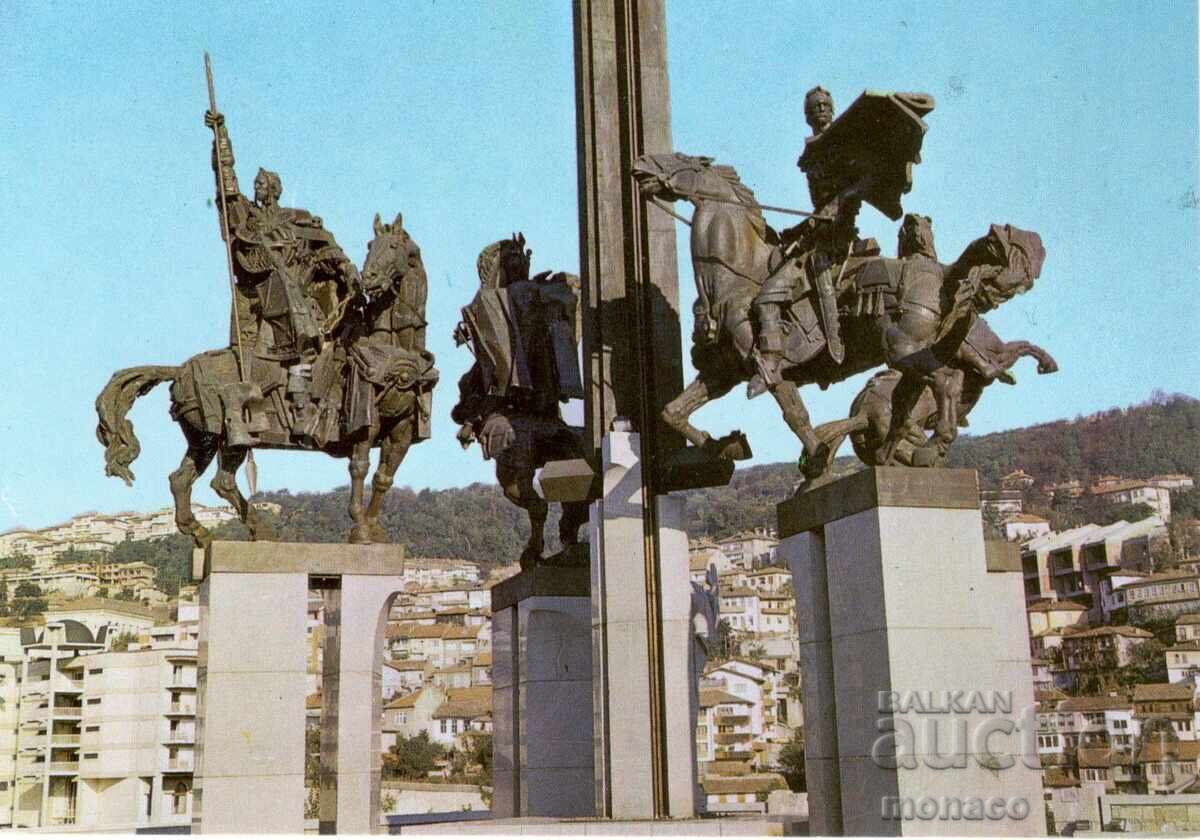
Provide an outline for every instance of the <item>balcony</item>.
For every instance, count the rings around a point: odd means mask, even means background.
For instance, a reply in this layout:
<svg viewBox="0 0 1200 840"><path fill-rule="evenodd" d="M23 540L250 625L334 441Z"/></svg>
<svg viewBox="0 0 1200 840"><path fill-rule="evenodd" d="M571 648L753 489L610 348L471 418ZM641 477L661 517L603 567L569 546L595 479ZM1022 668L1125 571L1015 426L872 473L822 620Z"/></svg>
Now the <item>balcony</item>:
<svg viewBox="0 0 1200 840"><path fill-rule="evenodd" d="M728 745L751 740L753 737L753 733L747 732L736 732L730 733L724 732L720 732L715 735L715 743L722 745Z"/></svg>
<svg viewBox="0 0 1200 840"><path fill-rule="evenodd" d="M54 746L67 745L79 745L81 737L80 733L61 733L57 732L51 734L51 741Z"/></svg>
<svg viewBox="0 0 1200 840"><path fill-rule="evenodd" d="M168 733L163 743L172 744L194 744L196 739L193 731L180 731Z"/></svg>
<svg viewBox="0 0 1200 840"><path fill-rule="evenodd" d="M750 721L749 715L735 714L718 714L715 719L718 725L747 725Z"/></svg>
<svg viewBox="0 0 1200 840"><path fill-rule="evenodd" d="M166 761L165 772L193 772L194 768L194 760L191 758L179 758Z"/></svg>
<svg viewBox="0 0 1200 840"><path fill-rule="evenodd" d="M82 718L83 706L54 706L54 716L58 718Z"/></svg>
<svg viewBox="0 0 1200 840"><path fill-rule="evenodd" d="M70 677L61 673L56 673L52 680L52 684L54 692L69 693L81 693L83 689L83 680Z"/></svg>
<svg viewBox="0 0 1200 840"><path fill-rule="evenodd" d="M48 766L51 774L62 773L77 774L79 771L79 760L72 760L70 761L58 761L50 762Z"/></svg>
<svg viewBox="0 0 1200 840"><path fill-rule="evenodd" d="M51 825L74 825L76 822L76 813L74 808L68 808L65 812L48 815L48 823Z"/></svg>
<svg viewBox="0 0 1200 840"><path fill-rule="evenodd" d="M166 713L171 716L195 716L195 706L190 704L171 703Z"/></svg>

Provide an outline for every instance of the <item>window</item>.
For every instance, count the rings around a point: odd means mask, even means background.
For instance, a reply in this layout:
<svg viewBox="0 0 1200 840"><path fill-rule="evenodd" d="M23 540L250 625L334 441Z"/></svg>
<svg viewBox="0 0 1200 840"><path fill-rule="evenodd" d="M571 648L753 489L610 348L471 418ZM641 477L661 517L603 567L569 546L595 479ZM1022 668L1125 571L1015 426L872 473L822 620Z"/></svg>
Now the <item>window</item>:
<svg viewBox="0 0 1200 840"><path fill-rule="evenodd" d="M101 697L94 698L87 698L87 705L93 705L100 704L103 698Z"/></svg>
<svg viewBox="0 0 1200 840"><path fill-rule="evenodd" d="M440 731L443 735L447 733L447 719L440 719Z"/></svg>
<svg viewBox="0 0 1200 840"><path fill-rule="evenodd" d="M84 759L94 759L98 758L98 753L84 753L83 756Z"/></svg>
<svg viewBox="0 0 1200 840"><path fill-rule="evenodd" d="M94 668L92 669L88 669L87 673L90 675L98 675L103 673L103 668Z"/></svg>
<svg viewBox="0 0 1200 840"><path fill-rule="evenodd" d="M100 725L90 725L85 727L85 732L96 732L100 731Z"/></svg>
<svg viewBox="0 0 1200 840"><path fill-rule="evenodd" d="M175 786L172 795L172 807L174 815L185 815L187 811L188 786L183 782L178 782Z"/></svg>

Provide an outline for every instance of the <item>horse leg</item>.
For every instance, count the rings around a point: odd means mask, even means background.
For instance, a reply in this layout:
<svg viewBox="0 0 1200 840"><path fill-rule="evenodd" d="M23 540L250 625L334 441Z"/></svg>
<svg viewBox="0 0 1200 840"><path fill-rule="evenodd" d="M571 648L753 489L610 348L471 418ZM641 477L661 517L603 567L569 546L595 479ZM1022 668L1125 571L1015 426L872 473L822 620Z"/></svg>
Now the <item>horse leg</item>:
<svg viewBox="0 0 1200 840"><path fill-rule="evenodd" d="M534 473L533 469L520 469L498 463L496 472L497 480L501 487L506 498L527 512L530 524L530 537L519 561L522 570L533 568L541 561L544 548L544 528L548 513L548 503L538 495L533 484Z"/></svg>
<svg viewBox="0 0 1200 840"><path fill-rule="evenodd" d="M197 547L204 548L211 543L211 533L196 520L191 507L191 490L196 480L207 469L216 453L216 435L192 430L190 426L182 425L189 446L178 469L170 474L169 483L175 506L175 521L180 532L191 537Z"/></svg>
<svg viewBox="0 0 1200 840"><path fill-rule="evenodd" d="M799 464L802 473L811 480L819 478L827 471L831 458L828 445L817 435L811 423L810 417L800 395L799 388L794 382L784 379L770 391L780 408L786 423L790 429L802 443L803 451Z"/></svg>
<svg viewBox="0 0 1200 840"><path fill-rule="evenodd" d="M876 465L893 465L899 462L896 457L898 446L906 437L914 421L914 413L927 385L925 377L916 372L904 372L895 386L891 399L890 423L887 434L875 460Z"/></svg>
<svg viewBox="0 0 1200 840"><path fill-rule="evenodd" d="M1057 361L1046 351L1038 345L1025 341L1014 341L1005 343L1002 353L1002 363L1006 371L1021 357L1032 357L1038 361L1037 373L1041 374L1056 373L1058 369Z"/></svg>
<svg viewBox="0 0 1200 840"><path fill-rule="evenodd" d="M372 428L365 439L354 444L350 458L349 469L351 480L348 511L353 523L349 536L349 542L363 544L371 543L371 539L367 525L364 502L364 491L365 479L369 471L370 463L370 449L375 437L376 430Z"/></svg>
<svg viewBox="0 0 1200 840"><path fill-rule="evenodd" d="M218 495L233 506L240 519L249 531L252 540L273 538L270 527L258 522L257 512L241 493L236 480L236 473L246 458L248 450L246 447L221 447L218 453L218 471L210 485Z"/></svg>
<svg viewBox="0 0 1200 840"><path fill-rule="evenodd" d="M710 373L700 373L683 391L662 410L661 418L671 428L678 432L689 442L695 446L709 450L714 457L738 460L750 457L749 445L743 434L735 431L718 439L690 424L688 418L707 403L728 393L736 383L732 377L717 377Z"/></svg>
<svg viewBox="0 0 1200 840"><path fill-rule="evenodd" d="M958 411L963 392L963 371L948 367L943 367L933 373L931 377L933 394L936 402L937 418L932 436L921 452L914 453L914 466L935 466L944 462L948 449L958 435Z"/></svg>
<svg viewBox="0 0 1200 840"><path fill-rule="evenodd" d="M413 422L410 418L396 424L381 444L380 459L372 481L372 493L365 515L367 528L372 541L386 543L389 538L386 531L379 522L383 499L394 483L394 477L412 442Z"/></svg>

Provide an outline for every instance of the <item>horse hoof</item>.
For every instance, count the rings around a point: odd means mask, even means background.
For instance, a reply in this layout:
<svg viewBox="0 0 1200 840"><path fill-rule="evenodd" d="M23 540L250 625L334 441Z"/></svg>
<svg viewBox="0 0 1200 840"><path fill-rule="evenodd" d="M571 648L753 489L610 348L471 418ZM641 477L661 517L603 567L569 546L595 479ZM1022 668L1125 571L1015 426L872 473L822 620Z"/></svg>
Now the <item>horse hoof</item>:
<svg viewBox="0 0 1200 840"><path fill-rule="evenodd" d="M709 441L709 448L717 458L732 460L745 460L752 457L752 451L748 440L744 434L739 431L735 431L718 439Z"/></svg>
<svg viewBox="0 0 1200 840"><path fill-rule="evenodd" d="M211 532L202 526L197 526L192 535L195 546L201 549L207 549L211 544L213 540Z"/></svg>
<svg viewBox="0 0 1200 840"><path fill-rule="evenodd" d="M541 552L532 548L526 548L521 555L519 559L519 566L522 571L527 571L532 569L541 564L542 559Z"/></svg>
<svg viewBox="0 0 1200 840"><path fill-rule="evenodd" d="M351 530L349 536L349 542L353 544L369 544L372 542L369 531L365 526L356 524Z"/></svg>

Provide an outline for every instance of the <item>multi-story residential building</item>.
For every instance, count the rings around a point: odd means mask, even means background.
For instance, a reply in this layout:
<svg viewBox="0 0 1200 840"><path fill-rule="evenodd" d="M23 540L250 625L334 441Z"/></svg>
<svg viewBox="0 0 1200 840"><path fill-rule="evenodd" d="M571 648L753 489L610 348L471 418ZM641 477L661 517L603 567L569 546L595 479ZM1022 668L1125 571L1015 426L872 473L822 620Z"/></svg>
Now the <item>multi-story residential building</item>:
<svg viewBox="0 0 1200 840"><path fill-rule="evenodd" d="M1164 655L1166 662L1169 683L1175 683L1190 677L1200 676L1200 639L1182 642L1166 649Z"/></svg>
<svg viewBox="0 0 1200 840"><path fill-rule="evenodd" d="M1023 546L1021 554L1027 603L1050 599L1069 599L1060 589L1059 577L1077 572L1074 554L1075 548L1093 526L1084 526L1063 532L1054 532L1034 538ZM1082 577L1080 573L1078 585L1082 586ZM1062 585L1063 589L1071 589L1069 585Z"/></svg>
<svg viewBox="0 0 1200 840"><path fill-rule="evenodd" d="M756 735L752 726L752 701L719 688L701 687L699 691L699 707L696 724L696 748L698 765L703 776L713 762L734 760L735 756L746 762L753 756L753 745Z"/></svg>
<svg viewBox="0 0 1200 840"><path fill-rule="evenodd" d="M445 690L443 702L431 713L432 725L429 732L431 739L448 747L460 747L464 746L463 735L474 732L492 732L491 708L492 694L491 686L451 688Z"/></svg>
<svg viewBox="0 0 1200 840"><path fill-rule="evenodd" d="M1064 634L1062 638L1062 665L1074 685L1082 671L1108 671L1128 665L1131 660L1131 650L1136 645L1154 637L1150 632L1131 626L1103 626Z"/></svg>
<svg viewBox="0 0 1200 840"><path fill-rule="evenodd" d="M427 680L427 675L432 672L431 666L423 659L411 659L409 660L388 660L385 664L385 673L391 676L394 682L390 683L385 680L383 688L384 698L389 700L396 696L405 695L420 689Z"/></svg>
<svg viewBox="0 0 1200 840"><path fill-rule="evenodd" d="M719 615L721 620L727 620L732 628L738 631L756 633L760 631L761 596L758 591L745 587L722 587L719 592Z"/></svg>
<svg viewBox="0 0 1200 840"><path fill-rule="evenodd" d="M387 638L391 657L399 659L424 659L437 669L460 664L476 654L490 649L490 624L476 625L463 625L448 623L437 623L430 625L402 622L388 625Z"/></svg>
<svg viewBox="0 0 1200 840"><path fill-rule="evenodd" d="M88 597L50 606L43 614L47 623L65 620L73 620L85 625L94 635L102 628L108 628L107 632L115 636L125 634L136 637L154 628L157 619L165 618L166 611L149 608L135 602L93 597Z"/></svg>
<svg viewBox="0 0 1200 840"><path fill-rule="evenodd" d="M69 617L52 620L42 629L23 628L21 642L21 685L13 823L14 827L67 826L130 831L137 829L190 823L193 751L195 742L196 645L193 639L173 647L148 647L140 650L106 651L107 644L118 634L106 625L94 632L86 625Z"/></svg>
<svg viewBox="0 0 1200 840"><path fill-rule="evenodd" d="M1175 635L1176 641L1180 643L1200 639L1200 613L1184 613L1177 617L1175 623Z"/></svg>
<svg viewBox="0 0 1200 840"><path fill-rule="evenodd" d="M765 566L747 572L745 585L761 593L776 593L790 587L792 580L790 570L777 566Z"/></svg>
<svg viewBox="0 0 1200 840"><path fill-rule="evenodd" d="M1080 626L1087 613L1087 608L1072 601L1043 601L1027 606L1027 620L1030 639L1031 656L1038 658L1046 656L1049 649L1060 647L1063 633L1068 629Z"/></svg>
<svg viewBox="0 0 1200 840"><path fill-rule="evenodd" d="M761 532L739 534L717 541L717 547L729 566L748 570L760 566L768 566L774 563L778 541L775 537ZM727 571L729 568L719 568L719 571Z"/></svg>
<svg viewBox="0 0 1200 840"><path fill-rule="evenodd" d="M1148 792L1152 794L1164 794L1177 793L1193 787L1197 782L1197 768L1200 761L1200 741L1172 741L1160 739L1149 739L1140 749L1137 760L1146 781Z"/></svg>
<svg viewBox="0 0 1200 840"><path fill-rule="evenodd" d="M22 659L16 778L12 818L14 827L36 827L75 824L83 705L83 680L66 664L76 661L79 655L103 651L107 634L104 628L95 636L84 624L67 619L49 624L40 630L29 627L21 629Z"/></svg>
<svg viewBox="0 0 1200 840"><path fill-rule="evenodd" d="M1049 533L1051 529L1049 521L1042 517L1028 513L1019 513L1004 520L1002 527L1005 538L1010 541L1017 542L1024 542Z"/></svg>
<svg viewBox="0 0 1200 840"><path fill-rule="evenodd" d="M1130 620L1143 621L1155 619L1171 619L1184 614L1200 612L1200 573L1188 568L1180 569L1154 574L1122 586Z"/></svg>
<svg viewBox="0 0 1200 840"><path fill-rule="evenodd" d="M1114 505L1146 504L1164 521L1169 521L1171 517L1170 489L1142 480L1129 480L1114 483L1110 485L1093 487L1093 494L1104 503Z"/></svg>
<svg viewBox="0 0 1200 840"><path fill-rule="evenodd" d="M1135 685L1133 695L1134 715L1138 720L1142 731L1146 731L1148 722L1156 718L1166 718L1178 739L1186 741L1196 741L1196 711L1194 699L1194 686L1186 683L1179 684L1156 683Z"/></svg>
<svg viewBox="0 0 1200 840"><path fill-rule="evenodd" d="M1184 490L1194 488L1194 479L1190 476L1183 474L1164 474L1162 475L1157 475L1147 479L1147 483L1170 490Z"/></svg>

